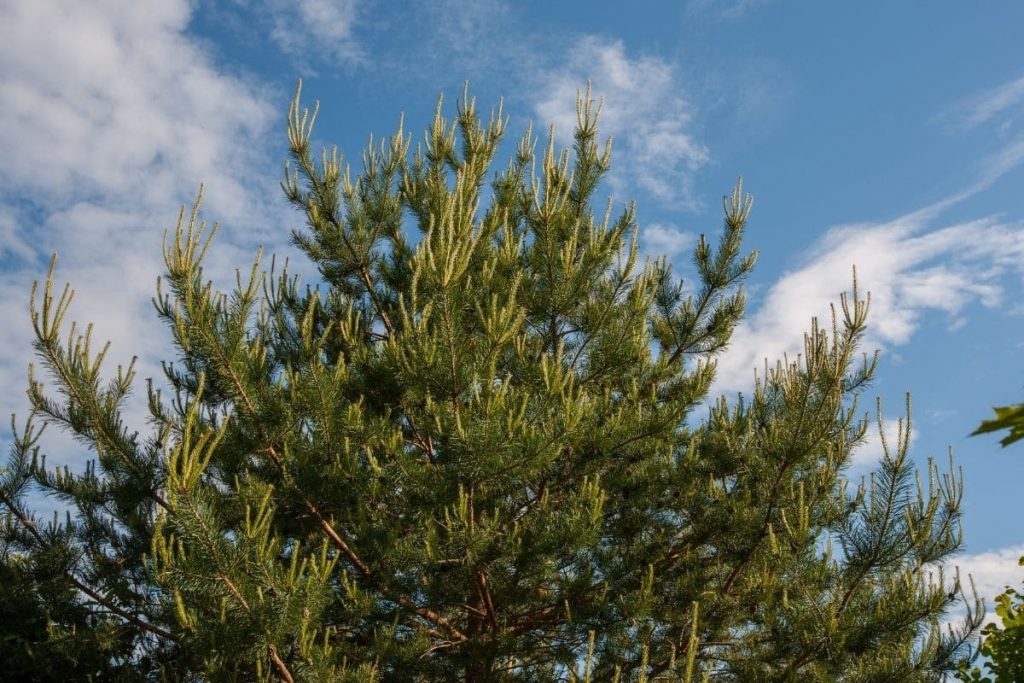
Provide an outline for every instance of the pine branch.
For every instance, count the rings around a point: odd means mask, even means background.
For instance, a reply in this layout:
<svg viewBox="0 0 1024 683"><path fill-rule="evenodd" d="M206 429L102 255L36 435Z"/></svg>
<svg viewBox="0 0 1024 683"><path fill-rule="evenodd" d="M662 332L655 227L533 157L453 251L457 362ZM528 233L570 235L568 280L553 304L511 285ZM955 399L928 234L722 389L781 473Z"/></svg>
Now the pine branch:
<svg viewBox="0 0 1024 683"><path fill-rule="evenodd" d="M134 614L120 607L100 593L78 579L71 573L65 572L65 576L72 585L111 612L149 633L176 643L178 639L170 632L158 626L145 621ZM47 544L32 520L25 517L9 498L0 494L0 500L11 512L20 524L36 541L40 548L46 548Z"/></svg>

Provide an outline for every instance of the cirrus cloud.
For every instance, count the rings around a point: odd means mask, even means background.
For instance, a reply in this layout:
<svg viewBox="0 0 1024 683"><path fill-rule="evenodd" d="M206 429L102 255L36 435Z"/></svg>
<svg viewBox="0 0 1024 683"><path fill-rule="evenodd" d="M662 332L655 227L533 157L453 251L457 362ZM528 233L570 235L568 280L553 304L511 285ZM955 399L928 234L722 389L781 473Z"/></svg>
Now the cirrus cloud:
<svg viewBox="0 0 1024 683"><path fill-rule="evenodd" d="M990 218L932 229L933 212L927 209L884 223L847 225L833 228L806 253L801 266L781 276L768 289L758 309L737 328L730 347L720 360L716 391L748 390L753 380L753 369L762 365L765 358L795 357L802 347L802 337L793 330L808 329L812 316L826 322L831 307L852 284L852 268L855 267L861 296L870 291L871 303L866 349L890 349L908 343L925 316L944 315L952 328L962 324L962 314L972 303L994 308L1002 299L1002 275L1012 270L1020 270L1024 259L1024 230Z"/></svg>

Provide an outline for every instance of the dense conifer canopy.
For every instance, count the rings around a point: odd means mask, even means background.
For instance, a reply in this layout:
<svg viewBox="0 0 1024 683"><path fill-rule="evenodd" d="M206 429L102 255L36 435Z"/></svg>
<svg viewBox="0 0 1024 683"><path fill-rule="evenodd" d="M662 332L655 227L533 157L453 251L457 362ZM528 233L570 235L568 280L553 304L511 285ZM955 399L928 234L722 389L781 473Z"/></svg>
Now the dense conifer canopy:
<svg viewBox="0 0 1024 683"><path fill-rule="evenodd" d="M165 680L604 681L932 681L971 657L977 610L953 628L943 626L964 601L958 579L943 565L960 546L960 479L933 466L916 474L908 458L909 416L869 480L848 482L844 472L870 424L856 402L874 374L875 361L859 351L869 309L854 288L827 325L812 324L801 356L764 368L752 396L711 400L715 361L744 313L741 283L755 263L740 245L752 203L739 184L725 200L721 236L696 243L692 279L681 280L666 261L639 257L635 212L597 198L612 152L598 137L598 110L588 93L581 97L571 150L526 131L500 172L492 171L507 122L499 109L484 121L465 95L450 122L442 106L419 144L401 130L363 153L363 171L351 178L337 151L312 149L313 114L294 101L287 124L291 155L282 189L306 222L292 237L320 272L315 287L256 262L228 294L214 290L202 268L214 231L184 211L165 246L166 268L154 302L176 345L163 382L149 384L149 432L130 432L121 414L135 379L131 366L106 377L88 330L65 325L71 293L54 291L53 271L31 306L41 370L30 379L31 418L19 429L0 486L4 521L0 570L18 595L3 602L24 624L5 634L4 665L25 675L46 665L66 676ZM41 458L40 425L69 430L95 460L81 473L48 469ZM69 509L68 519L50 523L31 512L40 492Z"/></svg>

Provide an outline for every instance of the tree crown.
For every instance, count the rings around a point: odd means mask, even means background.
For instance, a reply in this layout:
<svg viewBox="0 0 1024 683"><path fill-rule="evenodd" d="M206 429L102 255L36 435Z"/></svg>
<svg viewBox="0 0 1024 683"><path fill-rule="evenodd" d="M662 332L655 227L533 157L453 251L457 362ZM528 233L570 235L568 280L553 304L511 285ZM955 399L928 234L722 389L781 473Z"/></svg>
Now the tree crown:
<svg viewBox="0 0 1024 683"><path fill-rule="evenodd" d="M866 325L867 301L844 296L828 330L813 324L800 359L765 369L751 397L712 402L703 421L693 417L714 380L714 361L744 314L743 280L755 263L740 245L752 202L739 183L724 202L724 226L716 245L701 236L693 252L694 282L678 280L667 260L640 260L635 209L594 208L594 196L611 164L611 147L598 139L598 107L588 93L580 97L572 150L558 150L552 134L543 148L529 129L487 186L507 123L499 107L485 122L465 95L450 122L441 108L416 149L403 130L363 153L363 171L353 179L334 148L315 156L311 146L315 116L294 100L287 121L291 155L282 189L307 223L292 239L321 274L316 287L256 262L231 293L215 292L202 268L214 231L184 210L165 246L166 271L154 302L173 339L177 358L164 366L169 390L148 386L151 433L145 438L126 428L121 413L135 375L130 366L105 383L87 331L61 332L71 293L54 294L52 271L33 311L37 351L59 392L51 397L33 375L29 391L33 417L17 436L0 488L5 517L3 564L31 586L56 575L61 590L38 596L53 630L81 628L56 607L85 608L110 660L141 676L332 680L796 680L934 680L968 657L976 616L957 629L941 631L938 620L960 599L959 581L945 581L939 564L960 547L960 479L929 466L924 486L908 462L909 420L869 481L851 491L843 472L867 428L855 400L874 374L875 360L855 354ZM83 474L48 470L39 459L39 422L70 430L96 457ZM30 484L64 502L73 512L66 523L43 525L25 505Z"/></svg>

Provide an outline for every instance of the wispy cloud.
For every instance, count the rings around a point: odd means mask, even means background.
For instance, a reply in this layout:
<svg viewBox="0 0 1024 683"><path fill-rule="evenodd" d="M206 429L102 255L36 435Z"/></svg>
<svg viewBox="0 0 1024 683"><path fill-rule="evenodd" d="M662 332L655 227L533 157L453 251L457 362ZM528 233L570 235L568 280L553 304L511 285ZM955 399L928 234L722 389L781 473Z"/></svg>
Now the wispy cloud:
<svg viewBox="0 0 1024 683"><path fill-rule="evenodd" d="M283 51L305 62L328 60L332 62L349 65L365 60L364 50L356 38L354 27L359 16L360 0L264 0L259 7L271 24L271 36Z"/></svg>
<svg viewBox="0 0 1024 683"><path fill-rule="evenodd" d="M18 261L34 259L35 253L32 247L26 239L26 235L19 234L18 222L12 209L0 204L0 264L5 257Z"/></svg>
<svg viewBox="0 0 1024 683"><path fill-rule="evenodd" d="M525 6L506 0L421 0L411 3L394 0L384 0L375 6L378 20L370 29L375 33L375 45L389 48L376 50L373 56L375 68L380 69L391 83L424 91L427 97L435 97L438 89L460 88L468 80L473 93L482 96L481 104L528 89L538 68L552 58L551 45L568 40L548 26L527 25Z"/></svg>
<svg viewBox="0 0 1024 683"><path fill-rule="evenodd" d="M940 118L955 128L964 129L971 129L987 122L1001 114L1020 114L1019 110L1024 103L1024 76L974 94L954 104Z"/></svg>
<svg viewBox="0 0 1024 683"><path fill-rule="evenodd" d="M945 109L934 119L953 131L962 132L976 128L1000 115L1000 123L994 127L995 137L999 142L996 149L981 158L975 169L976 180L964 190L926 208L922 212L937 215L948 207L960 202L990 187L1024 161L1024 135L1013 132L1015 120L1024 110L1024 76L1001 85L964 98Z"/></svg>
<svg viewBox="0 0 1024 683"><path fill-rule="evenodd" d="M807 329L813 316L827 322L830 308L851 285L852 269L856 265L860 291L872 294L867 349L880 348L887 349L906 344L925 316L941 315L954 326L970 303L993 307L1002 299L1001 275L1024 265L1024 229L988 218L934 229L934 211L922 211L884 223L841 226L830 230L804 257L803 265L783 275L767 291L758 309L738 328L728 351L721 359L715 391L748 390L752 384L753 369L762 365L765 358L773 362L785 353L792 357L802 349L802 336L798 331Z"/></svg>
<svg viewBox="0 0 1024 683"><path fill-rule="evenodd" d="M694 173L709 161L709 152L691 131L693 110L671 64L657 57L630 57L621 41L606 41L594 36L584 36L569 49L563 64L540 75L541 86L534 108L540 124L553 123L561 140L568 140L576 126L575 95L590 80L594 95L605 100L601 123L603 133L614 137L618 151L613 164L612 186L616 193L627 193L639 189L670 205L695 206L692 186Z"/></svg>
<svg viewBox="0 0 1024 683"><path fill-rule="evenodd" d="M965 324L964 312L971 303L991 307L1001 303L1004 273L1024 271L1024 227L989 218L938 228L934 227L945 210L989 188L1024 161L1024 137L981 159L975 181L959 192L892 221L841 226L831 229L806 252L801 266L785 274L770 286L758 309L739 326L728 351L720 361L714 392L748 391L752 384L753 369L788 354L792 358L802 349L802 335L794 331L808 329L812 316L827 322L831 307L852 284L852 269L856 267L861 293L871 293L871 311L866 349L891 349L907 343L925 316L943 314L952 330Z"/></svg>
<svg viewBox="0 0 1024 683"><path fill-rule="evenodd" d="M358 66L389 90L397 87L406 90L413 84L428 88L432 98L439 89L460 85L467 79L477 85L524 73L542 57L537 54L544 41L533 32L522 32L517 23L519 15L506 0L479 0L469 3L458 0L372 0L232 0L243 12L227 12L237 32L249 34L254 41L267 36L301 71L314 74L341 70L352 73Z"/></svg>
<svg viewBox="0 0 1024 683"><path fill-rule="evenodd" d="M0 351L0 384L12 388L25 385L25 367L30 359L27 295L31 281L45 274L45 262L53 250L60 253L59 279L71 281L78 291L73 317L96 322L97 337L113 339L112 362L123 362L134 353L142 354L142 376L159 374L154 361L166 348L165 335L156 325L149 301L155 278L162 269L160 246L164 228L172 225L180 203L191 203L200 182L207 183L207 213L228 223L213 258L244 266L256 242L282 240L274 223L281 214L276 179L266 174L265 141L277 113L260 85L221 73L199 44L186 34L193 4L185 0L167 0L158 4L110 1L87 3L0 3L0 146L8 162L0 165L0 314L5 322L5 344ZM0 413L23 412L23 393L9 390L0 399Z"/></svg>
<svg viewBox="0 0 1024 683"><path fill-rule="evenodd" d="M1019 166L1024 160L1024 137L1020 137L1002 146L999 150L987 156L982 162L979 180L962 194L964 198L989 187L1009 172Z"/></svg>
<svg viewBox="0 0 1024 683"><path fill-rule="evenodd" d="M690 0L686 6L689 13L715 13L725 19L734 19L744 16L750 9L768 4L773 0Z"/></svg>
<svg viewBox="0 0 1024 683"><path fill-rule="evenodd" d="M691 247L696 241L693 233L682 230L669 224L653 223L642 227L640 240L643 253L654 258L666 256L670 261Z"/></svg>
<svg viewBox="0 0 1024 683"><path fill-rule="evenodd" d="M514 24L514 16L507 0L478 0L468 3L458 0L419 0L417 17L430 23L429 36L424 37L446 47L445 52L453 52L464 58L469 57L487 62L493 59L499 60L507 57L506 49L516 40L525 36L511 35L510 24ZM498 37L501 49L492 51L483 49ZM423 24L417 25L422 33Z"/></svg>

